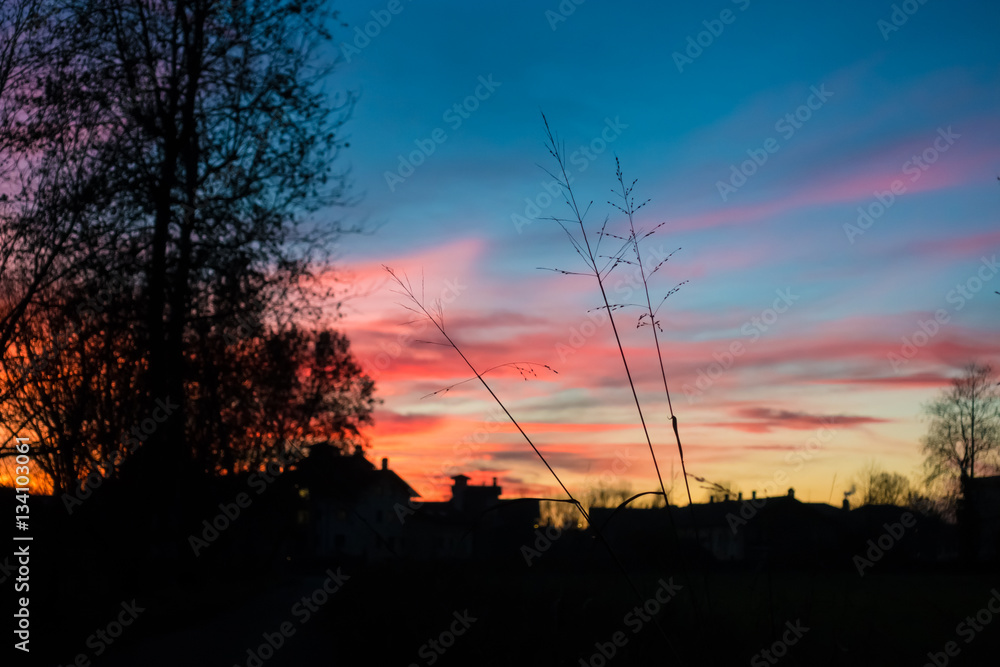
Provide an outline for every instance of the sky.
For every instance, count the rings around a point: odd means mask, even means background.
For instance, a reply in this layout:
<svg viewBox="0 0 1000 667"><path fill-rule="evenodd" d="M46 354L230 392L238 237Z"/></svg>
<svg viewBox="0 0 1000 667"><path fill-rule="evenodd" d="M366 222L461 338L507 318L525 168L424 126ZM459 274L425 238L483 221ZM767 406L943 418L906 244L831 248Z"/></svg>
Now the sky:
<svg viewBox="0 0 1000 667"><path fill-rule="evenodd" d="M406 276L427 304L440 303L448 333L479 370L513 362L486 375L490 385L575 495L595 486L629 484L634 492L658 489L650 454L595 278L546 270L586 271L586 267L552 217L569 213L547 171L557 166L546 150L542 112L563 143L575 196L592 204L584 221L591 236L604 224L620 235L628 222L612 205L616 156L642 207L635 224L657 232L643 241L647 258L673 255L649 281L654 303L680 284L658 311L662 354L690 474L761 495L781 495L793 486L799 499L838 504L860 468L872 462L914 477L920 470L921 407L970 361L1000 363L1000 181L1000 5L992 2L765 2L746 0L687 3L566 1L485 3L353 2L342 9L331 88L359 94L342 165L350 169L359 205L328 214L366 223L370 233L342 238L338 274L351 287L340 323L382 400L369 432L372 459L384 457L428 501L448 496L449 477L462 472L481 484L496 477L506 496L560 496L556 481L482 386L427 321L415 321L382 265ZM652 442L673 502L687 502L650 327L636 328L639 308L614 312ZM644 297L633 266L621 265L606 280L612 303L635 303ZM702 484L691 479L695 502L708 499Z"/></svg>

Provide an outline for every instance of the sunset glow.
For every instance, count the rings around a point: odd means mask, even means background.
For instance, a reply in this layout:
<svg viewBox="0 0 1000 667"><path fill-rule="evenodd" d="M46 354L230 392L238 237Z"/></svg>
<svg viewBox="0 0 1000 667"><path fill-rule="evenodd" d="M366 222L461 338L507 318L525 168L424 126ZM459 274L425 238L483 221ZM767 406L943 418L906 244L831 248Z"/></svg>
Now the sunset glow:
<svg viewBox="0 0 1000 667"><path fill-rule="evenodd" d="M556 493L556 483L476 381L432 395L472 375L426 322L414 322L381 265L406 274L428 303L441 299L447 330L478 369L516 361L550 365L526 381L510 367L489 373L487 380L575 493L596 482L618 452L628 452L631 464L621 478L638 492L658 486L634 405L593 277L562 275L538 268L585 269L550 215L565 215L565 204L551 195L540 108L577 159L571 166L577 197L594 203L587 220L592 235L609 214L609 229L621 233L625 219L608 205L617 155L640 200L651 199L636 221L645 229L666 222L645 246L656 257L681 248L653 278L654 298L689 280L661 309L663 357L691 473L750 492L785 469L800 498L836 502L857 470L869 461L915 476L920 466L921 408L967 361L1000 361L1000 280L997 274L1000 149L995 67L983 64L981 49L992 49L992 37L982 30L950 31L946 47L938 34L953 19L943 6L921 8L920 15L885 40L877 25L885 7L856 2L812 20L818 29L769 36L768 62L784 61L785 68L757 67L762 31L804 20L752 2L701 55L679 71L672 57L700 27L700 9L647 7L640 22L628 10L587 3L527 52L510 52L504 33L552 29L526 5L501 15L467 9L457 38L434 50L420 47L438 27L434 13L409 6L407 21L392 25L343 71L366 84L352 146L356 179L367 195L361 209L379 228L373 236L347 241L341 267L365 296L348 302L343 325L384 401L369 432L374 457L384 457L428 499L447 496L448 477L462 471L478 483L497 476L507 496ZM649 328L636 329L637 308L615 313L662 469L674 469L674 502L682 501L680 472ZM500 85L456 126L447 124L447 110L476 91L477 77L491 75ZM640 293L634 270L620 265L607 281L612 300L637 302ZM827 429L831 435L806 463L787 463L790 455ZM410 171L405 167L439 126L448 135ZM416 89L399 63L427 72ZM662 45L642 58L630 50L636 42ZM533 64L554 59L562 64L551 77ZM781 314L768 313L783 292L792 298ZM631 37L593 42L603 31ZM350 18L362 23L368 9L357 8ZM931 34L938 39L933 55L924 48ZM457 450L477 438L477 451Z"/></svg>

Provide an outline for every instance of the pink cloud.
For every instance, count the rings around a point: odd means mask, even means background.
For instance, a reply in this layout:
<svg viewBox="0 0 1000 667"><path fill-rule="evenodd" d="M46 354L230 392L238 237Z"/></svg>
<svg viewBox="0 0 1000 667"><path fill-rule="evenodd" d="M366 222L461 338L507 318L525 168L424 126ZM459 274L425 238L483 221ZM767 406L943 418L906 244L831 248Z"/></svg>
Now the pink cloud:
<svg viewBox="0 0 1000 667"><path fill-rule="evenodd" d="M829 428L851 428L859 425L887 423L891 420L865 416L849 415L822 415L803 412L762 407L745 407L737 410L735 415L747 421L721 423L717 425L755 433L769 432L775 429L812 430L822 427Z"/></svg>
<svg viewBox="0 0 1000 667"><path fill-rule="evenodd" d="M673 231L688 230L754 222L799 209L826 205L858 202L862 204L873 199L875 191L886 191L898 180L905 188L904 196L910 193L936 191L989 180L984 174L990 174L1000 159L1000 148L985 142L959 146L959 142L976 142L976 137L993 136L986 122L975 121L960 128L962 136L926 170L904 172L904 164L933 146L937 132L914 134L892 145L880 147L876 153L854 157L849 170L841 167L840 172L825 170L808 183L796 185L791 193L781 194L762 202L735 205L670 220L669 229ZM920 169L913 164L910 169Z"/></svg>

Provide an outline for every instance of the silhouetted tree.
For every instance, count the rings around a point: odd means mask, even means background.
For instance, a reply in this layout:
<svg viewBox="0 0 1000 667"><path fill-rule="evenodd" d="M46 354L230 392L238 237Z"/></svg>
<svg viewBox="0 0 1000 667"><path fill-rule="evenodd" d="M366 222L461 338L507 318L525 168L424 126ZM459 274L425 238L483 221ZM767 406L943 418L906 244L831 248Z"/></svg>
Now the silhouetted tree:
<svg viewBox="0 0 1000 667"><path fill-rule="evenodd" d="M591 487L585 491L580 500L587 508L600 507L616 507L633 495L631 484L625 480L620 482L601 482Z"/></svg>
<svg viewBox="0 0 1000 667"><path fill-rule="evenodd" d="M25 39L25 57L41 64L28 72L19 90L11 145L27 159L36 191L53 194L28 215L4 221L4 238L15 228L22 259L31 259L31 249L71 246L67 264L87 263L83 272L60 272L25 299L34 272L21 270L7 308L36 301L41 311L68 279L75 286L94 291L125 275L138 286L126 326L134 339L136 384L150 410L157 399L179 402L176 418L166 421L143 447L146 473L173 480L181 468L213 458L198 449L213 445L186 438L189 406L185 396L195 375L191 339L199 335L226 336L248 322L270 320L272 332L284 330L298 318L309 320L325 315L332 292L321 278L331 262L333 242L345 227L315 215L319 210L349 203L345 174L334 171L335 158L346 144L340 131L353 106L353 95L330 99L323 88L330 67L319 66L316 48L332 39L329 30L336 17L322 1L279 0L267 3L224 3L213 0L123 0L40 0L42 18Z"/></svg>
<svg viewBox="0 0 1000 667"><path fill-rule="evenodd" d="M117 469L134 450L140 442L130 431L149 416L139 388L142 355L135 332L129 325L134 315L126 288L103 293L105 309L89 296L66 285L59 299L50 299L36 306L34 314L18 326L5 359L5 372L27 380L6 393L0 409L0 431L29 434L33 443L33 461L48 476L56 494L71 493L85 486L86 477L92 476L88 485L92 490L117 473Z"/></svg>
<svg viewBox="0 0 1000 667"><path fill-rule="evenodd" d="M322 0L223 3L216 0L12 0L40 10L19 43L18 84L3 91L3 149L16 165L0 211L0 363L1 458L10 453L10 439L27 427L38 437L36 462L52 479L56 492L80 488L86 478L122 477L126 494L140 494L143 503L120 502L145 533L135 541L175 539L181 535L189 482L199 475L247 470L313 438L360 442L359 427L371 419L373 385L350 356L346 338L328 328L336 307L335 281L329 280L335 240L350 229L320 212L351 203L345 173L334 170L354 97L327 95L327 67L315 58L337 18ZM134 429L148 422L159 401L178 406L135 446Z"/></svg>
<svg viewBox="0 0 1000 667"><path fill-rule="evenodd" d="M952 381L951 387L943 392L941 396L926 406L925 410L930 419L928 432L923 441L926 471L930 480L945 478L955 480L966 477L973 478L982 473L996 471L1000 449L1000 396L995 375L991 366L973 363L964 367L962 376Z"/></svg>
<svg viewBox="0 0 1000 667"><path fill-rule="evenodd" d="M189 338L184 352L190 363L185 392L189 406L184 427L188 442L199 444L191 453L201 471L217 474L247 472L275 459L287 458L291 450L319 441L339 442L346 448L365 443L360 428L369 423L375 403L373 382L362 371L351 354L347 337L334 329L309 330L293 327L281 332L254 329L242 331L240 337L210 333ZM93 296L66 291L60 304L50 303L20 326L7 364L33 379L8 396L0 413L0 429L17 434L27 429L35 441L34 460L50 479L56 494L69 493L117 476L123 463L145 443L149 434L135 429L155 414L138 391L143 375L141 341L129 324L136 316L132 294L138 287L125 281L115 290L106 290L99 303Z"/></svg>
<svg viewBox="0 0 1000 667"><path fill-rule="evenodd" d="M39 93L35 90L42 72L51 64L40 53L38 44L45 43L54 10L53 3L42 0L8 0L0 5L0 354L4 353L19 323L29 314L31 306L56 282L69 276L75 263L87 257L87 253L78 253L70 260L69 249L81 247L80 228L83 209L103 204L94 200L94 193L104 188L94 186L87 150L92 138L88 132L68 123L69 116L54 108L44 113L29 101ZM3 373L7 387L18 379Z"/></svg>
<svg viewBox="0 0 1000 667"><path fill-rule="evenodd" d="M908 503L912 494L911 484L907 477L899 473L885 471L873 461L858 473L857 484L862 505L893 505L902 506Z"/></svg>
<svg viewBox="0 0 1000 667"><path fill-rule="evenodd" d="M373 381L365 375L350 352L348 339L342 332L326 329L310 331L294 327L282 332L264 332L237 340L223 340L210 336L199 339L197 350L192 350L193 372L188 389L190 400L189 438L200 443L197 453L201 470L232 474L257 469L268 461L288 456L292 447L300 448L318 441L339 443L345 450L365 442L360 429L370 422L375 403Z"/></svg>
<svg viewBox="0 0 1000 667"><path fill-rule="evenodd" d="M593 507L610 508L618 506L633 495L631 484L626 481L600 481L584 490L577 498L588 513ZM563 528L579 527L584 529L586 525L575 506L567 503L551 502L544 502L541 507L543 523ZM633 507L642 505L629 505ZM645 506L651 501L646 501Z"/></svg>

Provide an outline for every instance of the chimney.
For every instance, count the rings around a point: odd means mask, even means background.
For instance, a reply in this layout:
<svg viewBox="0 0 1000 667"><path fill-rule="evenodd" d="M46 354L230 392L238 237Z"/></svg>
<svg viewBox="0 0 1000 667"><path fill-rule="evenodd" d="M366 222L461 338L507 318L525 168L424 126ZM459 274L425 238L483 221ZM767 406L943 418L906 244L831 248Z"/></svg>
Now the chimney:
<svg viewBox="0 0 1000 667"><path fill-rule="evenodd" d="M849 498L845 497L842 504L842 509L849 512L851 508Z"/></svg>
<svg viewBox="0 0 1000 667"><path fill-rule="evenodd" d="M465 493L468 486L469 477L460 474L452 477L454 484L452 488L452 497L451 501L454 507L460 511L465 511Z"/></svg>
<svg viewBox="0 0 1000 667"><path fill-rule="evenodd" d="M497 486L497 477L493 477L492 485L495 487Z"/></svg>
<svg viewBox="0 0 1000 667"><path fill-rule="evenodd" d="M741 501L743 500L743 493L741 492L739 492L738 496L738 500Z"/></svg>
<svg viewBox="0 0 1000 667"><path fill-rule="evenodd" d="M728 493L727 492L724 496L724 501L728 502L730 498L730 494Z"/></svg>
<svg viewBox="0 0 1000 667"><path fill-rule="evenodd" d="M795 493L794 488L789 488L788 491L788 497L794 499L795 497Z"/></svg>
<svg viewBox="0 0 1000 667"><path fill-rule="evenodd" d="M383 471L388 470L388 458L383 457L382 459L381 468Z"/></svg>
<svg viewBox="0 0 1000 667"><path fill-rule="evenodd" d="M714 503L715 497L714 495L710 495L710 503Z"/></svg>
<svg viewBox="0 0 1000 667"><path fill-rule="evenodd" d="M754 491L752 491L752 499L754 499L754 501L757 497L757 493L754 489Z"/></svg>

